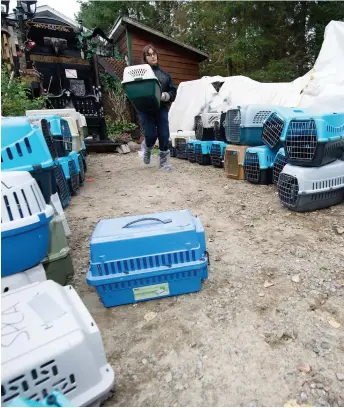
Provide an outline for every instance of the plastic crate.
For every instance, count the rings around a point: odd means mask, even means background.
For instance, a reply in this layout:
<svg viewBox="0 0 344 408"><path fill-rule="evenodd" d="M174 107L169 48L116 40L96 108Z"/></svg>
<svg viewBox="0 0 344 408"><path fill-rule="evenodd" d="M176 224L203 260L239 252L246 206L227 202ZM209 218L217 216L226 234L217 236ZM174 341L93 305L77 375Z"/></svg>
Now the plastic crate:
<svg viewBox="0 0 344 408"><path fill-rule="evenodd" d="M63 170L64 175L66 179L69 189L71 195L75 195L80 187L80 176L78 170L79 163L78 158L78 154L75 152L71 152L68 157L59 158L58 160Z"/></svg>
<svg viewBox="0 0 344 408"><path fill-rule="evenodd" d="M288 126L281 139L286 144L284 145L288 163L295 165L309 167L318 167L332 162L342 157L344 150L344 113L318 114L313 113L312 115L304 113L301 109L298 111L294 110L292 119L288 122Z"/></svg>
<svg viewBox="0 0 344 408"><path fill-rule="evenodd" d="M114 371L107 362L99 330L95 322L75 290L70 286L63 287L52 281L48 280L43 282L34 284L2 294L2 323L4 327L2 331L2 375L1 382L2 390L1 397L3 406L9 403L19 396L24 399L40 401L45 398L53 391L60 391L74 406L95 406L107 397L114 384ZM13 331L13 320L22 322Z"/></svg>
<svg viewBox="0 0 344 408"><path fill-rule="evenodd" d="M45 270L42 264L38 265L22 272L12 274L1 278L1 293L5 293L12 290L28 285L32 283L45 281L47 279L46 275Z"/></svg>
<svg viewBox="0 0 344 408"><path fill-rule="evenodd" d="M224 155L226 148L228 144L227 143L218 141L214 141L211 145L210 152L211 157L211 161L214 167L218 167L220 168L224 167Z"/></svg>
<svg viewBox="0 0 344 408"><path fill-rule="evenodd" d="M126 93L129 100L131 101L138 111L145 112L155 112L160 108L161 88L160 84L149 64L142 64L140 65L130 66L125 68L124 71L122 85Z"/></svg>
<svg viewBox="0 0 344 408"><path fill-rule="evenodd" d="M190 163L196 163L195 146L195 142L197 141L191 140L187 143L186 149L187 157Z"/></svg>
<svg viewBox="0 0 344 408"><path fill-rule="evenodd" d="M273 165L273 183L277 185L279 177L280 174L284 167L287 163L287 161L284 148L280 148L275 157Z"/></svg>
<svg viewBox="0 0 344 408"><path fill-rule="evenodd" d="M57 188L57 192L63 208L67 207L71 199L71 195L66 177L65 177L63 169L61 165L60 164L55 168L54 172Z"/></svg>
<svg viewBox="0 0 344 408"><path fill-rule="evenodd" d="M195 116L194 123L195 135L197 140L204 141L211 141L215 140L214 122L220 122L220 118L221 114L216 112L212 113L208 112L207 113L203 113L199 115Z"/></svg>
<svg viewBox="0 0 344 408"><path fill-rule="evenodd" d="M45 201L49 204L51 195L56 192L56 184L54 175L54 171L57 165L52 156L47 143L48 136L47 132L43 136L41 125L37 126L33 126L27 118L23 117L12 117L8 118L2 118L1 128L2 132L1 144L2 148L1 155L1 170L24 171L29 171L31 175L35 178L43 194Z"/></svg>
<svg viewBox="0 0 344 408"><path fill-rule="evenodd" d="M239 180L244 180L245 176L244 173L244 169L243 165L246 151L249 146L227 145L225 152L224 162L224 166L225 172L228 178Z"/></svg>
<svg viewBox="0 0 344 408"><path fill-rule="evenodd" d="M91 259L90 268L87 274L87 283L95 287L105 307L109 307L187 293L196 292L201 289L201 280L208 278L208 259L205 243L205 232L200 220L187 210L171 212L127 217L100 221L93 232L90 245Z"/></svg>
<svg viewBox="0 0 344 408"><path fill-rule="evenodd" d="M312 167L314 168L296 166L289 164L286 165L280 174L278 184L278 192L281 203L285 206L292 210L300 212L313 211L339 204L344 201L344 161L338 160L321 167Z"/></svg>
<svg viewBox="0 0 344 408"><path fill-rule="evenodd" d="M67 278L74 275L74 270L69 247L63 224L63 220L61 216L57 214L51 222L49 227L50 231L49 236L50 234L49 246L46 257L42 261L46 274L47 279L50 279L62 285L67 284Z"/></svg>
<svg viewBox="0 0 344 408"><path fill-rule="evenodd" d="M233 109L229 109L226 114L225 125L225 132L227 141L232 144L239 144L253 146L258 146L262 145L262 134L263 124L265 120L276 107L275 105L243 105Z"/></svg>
<svg viewBox="0 0 344 408"><path fill-rule="evenodd" d="M176 155L177 158L186 160L188 159L186 151L186 145L188 141L189 138L187 137L180 137L180 136L174 139L175 143Z"/></svg>
<svg viewBox="0 0 344 408"><path fill-rule="evenodd" d="M196 141L195 144L195 150L196 162L201 165L212 165L211 161L210 150L212 143L213 142L201 141Z"/></svg>
<svg viewBox="0 0 344 408"><path fill-rule="evenodd" d="M26 111L26 116L31 118L35 116L42 117L40 116L53 115L58 116L64 119L61 123L62 127L63 135L67 137L72 138L72 147L68 150L78 152L82 149L82 141L84 140L83 125L82 119L80 114L74 109L46 109L44 110L30 110ZM68 124L68 127L65 125Z"/></svg>
<svg viewBox="0 0 344 408"><path fill-rule="evenodd" d="M251 147L247 148L245 155L244 162L244 168L245 180L249 181L250 183L267 185L272 183L272 169L275 157L275 153L268 148L265 144L264 146L255 147Z"/></svg>
<svg viewBox="0 0 344 408"><path fill-rule="evenodd" d="M46 204L36 182L28 172L3 172L1 186L1 239L2 243L1 274L2 277L21 272L39 264L44 257L47 251L49 243L49 225L54 213L52 206Z"/></svg>

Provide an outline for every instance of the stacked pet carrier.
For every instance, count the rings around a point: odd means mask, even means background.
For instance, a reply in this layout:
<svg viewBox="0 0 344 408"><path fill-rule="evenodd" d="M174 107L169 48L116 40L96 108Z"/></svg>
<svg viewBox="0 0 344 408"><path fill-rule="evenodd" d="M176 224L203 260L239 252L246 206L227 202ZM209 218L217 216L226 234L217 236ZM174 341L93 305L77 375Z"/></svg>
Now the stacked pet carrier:
<svg viewBox="0 0 344 408"><path fill-rule="evenodd" d="M92 235L90 245L91 261L86 280L88 284L95 287L105 307L109 307L152 299L200 291L201 287L201 282L208 277L208 257L205 244L205 232L200 220L187 210L128 217L115 219L103 220L98 223Z"/></svg>
<svg viewBox="0 0 344 408"><path fill-rule="evenodd" d="M221 141L220 132L221 124L223 128L223 123L221 113L213 112L215 113L208 113L210 112L197 115L194 119L194 125L195 133L197 141L194 146L195 150L196 162L202 165L212 165L211 151L211 147L214 140ZM216 147L213 154L214 158L214 165L217 167L222 167L218 165L218 152ZM220 146L219 154L220 152L220 161L222 160L221 155L222 150Z"/></svg>
<svg viewBox="0 0 344 408"><path fill-rule="evenodd" d="M75 290L70 286L63 287L51 280L41 281L2 294L1 393L2 406L25 406L22 401L31 406L54 406L99 406L108 396L114 385L114 371L107 361L99 329Z"/></svg>
<svg viewBox="0 0 344 408"><path fill-rule="evenodd" d="M54 214L53 206L47 205L35 179L27 172L18 171L14 172L2 172L1 191L1 237L2 245L1 268L1 278L2 293L12 290L35 281L42 281L46 279L45 271L41 263L48 250L50 237L49 236L49 226Z"/></svg>
<svg viewBox="0 0 344 408"><path fill-rule="evenodd" d="M66 221L63 212L59 214L59 209L55 209L55 202L52 207L46 203L37 183L28 172L14 171L16 172L6 171L3 175L1 184L2 208L1 226L2 232L2 277L1 281L2 293L25 285L33 282L51 279L61 284L66 284L67 277L72 275L74 271L66 234ZM18 248L20 248L20 256L18 256Z"/></svg>
<svg viewBox="0 0 344 408"><path fill-rule="evenodd" d="M343 159L344 149L344 113L318 113L308 109L279 108L267 120L279 124L275 128L276 132L284 146L284 153L286 164L280 172L277 183L279 197L283 205L295 211L312 211L341 203L344 199L344 163Z"/></svg>
<svg viewBox="0 0 344 408"><path fill-rule="evenodd" d="M270 184L272 180L272 167L275 153L266 146L263 145L262 136L263 125L265 120L270 114L275 107L271 105L245 105L230 109L226 112L225 127L225 133L227 141L230 145L226 148L224 161L226 174L229 178L238 179L245 179L249 182L259 184Z"/></svg>
<svg viewBox="0 0 344 408"><path fill-rule="evenodd" d="M60 117L60 122L55 124L53 133L52 133L55 143L58 147L58 160L63 170L64 175L67 181L69 189L71 195L75 195L80 187L83 183L85 178L85 172L87 168L86 161L86 149L84 139L87 127L85 124L85 118L73 109L54 109L46 110L26 111L26 115L31 118L44 115L51 125L51 129L53 125L51 122L52 117L47 115L55 115Z"/></svg>

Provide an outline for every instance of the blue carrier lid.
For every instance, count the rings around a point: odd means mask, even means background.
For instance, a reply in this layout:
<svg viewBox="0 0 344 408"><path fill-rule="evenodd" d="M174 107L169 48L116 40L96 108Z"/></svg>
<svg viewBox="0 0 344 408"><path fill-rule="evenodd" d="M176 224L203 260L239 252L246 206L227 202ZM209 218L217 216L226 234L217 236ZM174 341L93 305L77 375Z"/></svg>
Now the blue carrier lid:
<svg viewBox="0 0 344 408"><path fill-rule="evenodd" d="M177 251L188 251L194 249L200 249L204 247L204 230L202 225L198 219L192 216L189 210L167 212L125 217L103 220L98 223L92 235L90 244L91 254L91 262L107 261L146 256Z"/></svg>

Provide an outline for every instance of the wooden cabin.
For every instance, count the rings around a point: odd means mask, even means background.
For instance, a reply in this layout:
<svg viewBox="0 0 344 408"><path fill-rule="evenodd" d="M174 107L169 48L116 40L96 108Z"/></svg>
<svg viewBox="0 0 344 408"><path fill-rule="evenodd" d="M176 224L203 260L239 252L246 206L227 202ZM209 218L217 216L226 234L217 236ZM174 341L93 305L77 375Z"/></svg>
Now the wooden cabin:
<svg viewBox="0 0 344 408"><path fill-rule="evenodd" d="M142 58L142 51L145 45L151 44L156 48L159 55L159 65L170 74L176 86L181 82L200 79L199 68L199 63L207 59L207 54L193 47L167 36L161 32L147 26L128 17L121 17L116 22L113 27L109 36L118 46L120 54L124 56L127 60L129 65L134 65L143 63Z"/></svg>

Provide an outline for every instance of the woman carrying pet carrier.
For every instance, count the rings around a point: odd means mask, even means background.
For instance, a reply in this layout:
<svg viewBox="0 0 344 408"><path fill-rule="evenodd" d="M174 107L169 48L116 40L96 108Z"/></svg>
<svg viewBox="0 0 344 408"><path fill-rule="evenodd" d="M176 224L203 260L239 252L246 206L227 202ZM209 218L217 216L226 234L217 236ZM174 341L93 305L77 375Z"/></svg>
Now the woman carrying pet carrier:
<svg viewBox="0 0 344 408"><path fill-rule="evenodd" d="M155 48L151 45L146 45L143 50L143 61L150 65L156 77L160 83L162 90L160 108L156 113L148 113L140 112L140 117L144 131L143 152L143 160L145 164L149 164L151 160L151 153L157 139L159 140L159 167L161 170L170 171L172 168L169 162L169 140L170 136L169 132L168 111L168 107L175 99L177 91L171 77L168 73L161 69L158 63L158 56Z"/></svg>

